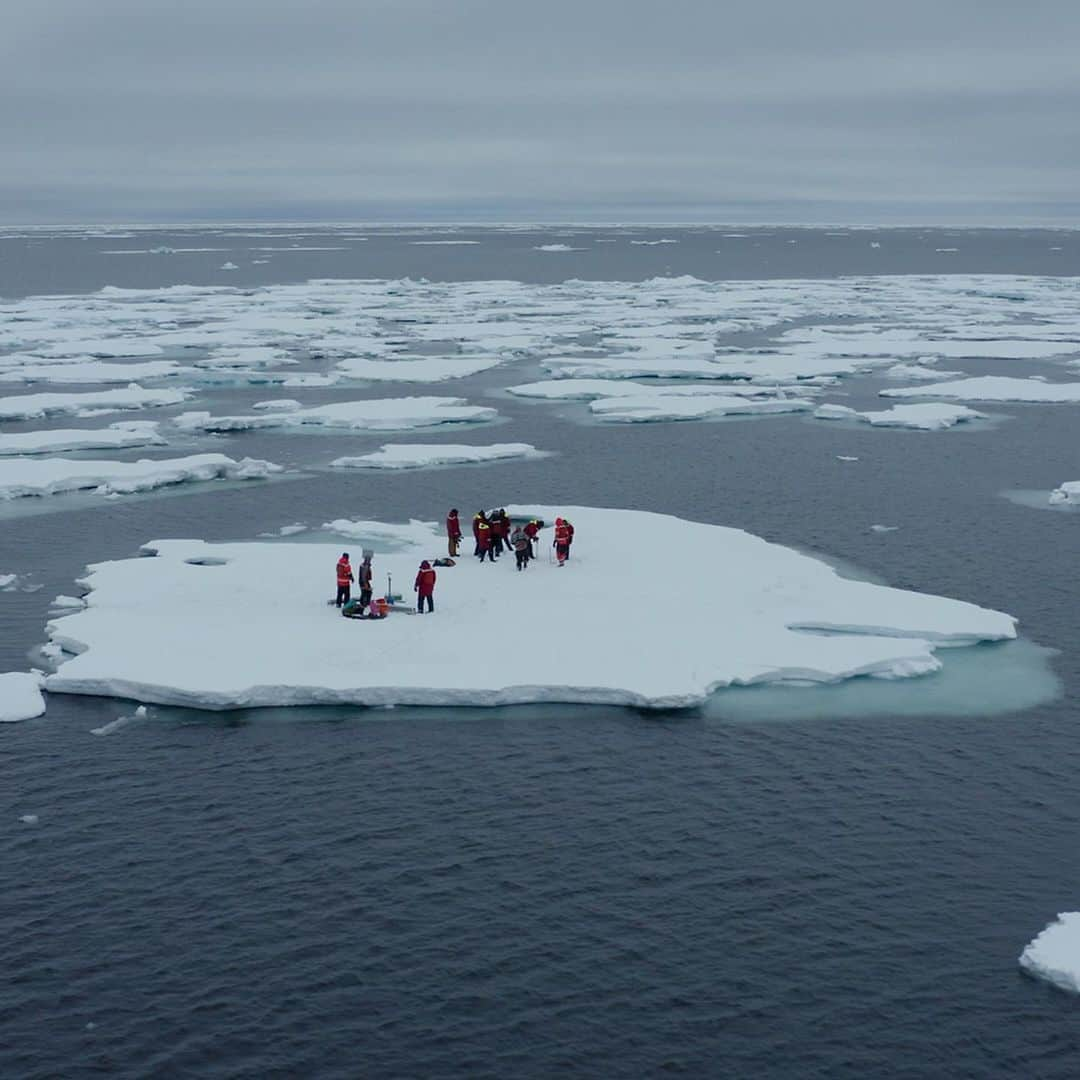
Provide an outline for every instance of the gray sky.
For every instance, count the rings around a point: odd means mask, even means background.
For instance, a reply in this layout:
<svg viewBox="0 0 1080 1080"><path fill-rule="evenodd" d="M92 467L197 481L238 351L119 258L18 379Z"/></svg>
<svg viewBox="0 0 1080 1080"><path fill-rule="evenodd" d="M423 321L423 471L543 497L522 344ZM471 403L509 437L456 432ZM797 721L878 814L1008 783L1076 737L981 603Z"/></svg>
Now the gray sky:
<svg viewBox="0 0 1080 1080"><path fill-rule="evenodd" d="M9 222L276 220L566 220L975 221L1080 223L1080 4L1067 0L543 0L5 0L0 25L0 219Z"/></svg>

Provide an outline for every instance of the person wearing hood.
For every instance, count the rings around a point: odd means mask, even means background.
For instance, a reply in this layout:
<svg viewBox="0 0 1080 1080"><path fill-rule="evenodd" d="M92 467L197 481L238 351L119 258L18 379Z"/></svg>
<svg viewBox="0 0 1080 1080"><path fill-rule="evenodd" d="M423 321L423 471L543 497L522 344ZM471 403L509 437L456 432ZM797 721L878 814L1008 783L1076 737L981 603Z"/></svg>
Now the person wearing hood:
<svg viewBox="0 0 1080 1080"><path fill-rule="evenodd" d="M476 554L481 562L488 560L494 563L495 557L491 541L492 528L486 519L478 522L475 527L476 545Z"/></svg>
<svg viewBox="0 0 1080 1080"><path fill-rule="evenodd" d="M433 613L433 596L437 575L428 560L424 560L421 564L414 583L414 589L417 593L417 613L423 613L426 600L428 613Z"/></svg>
<svg viewBox="0 0 1080 1080"><path fill-rule="evenodd" d="M555 521L554 536L554 547L559 568L564 566L569 554L572 532L563 518L557 517Z"/></svg>
<svg viewBox="0 0 1080 1080"><path fill-rule="evenodd" d="M337 590L335 604L339 608L350 600L351 584L354 580L353 573L349 559L349 555L346 551L337 562L336 573Z"/></svg>
<svg viewBox="0 0 1080 1080"><path fill-rule="evenodd" d="M458 547L462 538L462 533L457 508L450 510L449 514L446 520L446 526L448 542L448 554L450 558L455 558L458 554Z"/></svg>
<svg viewBox="0 0 1080 1080"><path fill-rule="evenodd" d="M523 530L530 542L530 549L529 558L537 558L537 538L543 523L540 519L533 518L525 525Z"/></svg>
<svg viewBox="0 0 1080 1080"><path fill-rule="evenodd" d="M529 538L522 527L518 525L509 538L509 542L515 552L516 560L516 569L520 571L526 568L531 555L532 546Z"/></svg>
<svg viewBox="0 0 1080 1080"><path fill-rule="evenodd" d="M472 530L476 544L474 554L480 557L481 553L481 527L488 528L488 522L484 511L478 511L472 520Z"/></svg>

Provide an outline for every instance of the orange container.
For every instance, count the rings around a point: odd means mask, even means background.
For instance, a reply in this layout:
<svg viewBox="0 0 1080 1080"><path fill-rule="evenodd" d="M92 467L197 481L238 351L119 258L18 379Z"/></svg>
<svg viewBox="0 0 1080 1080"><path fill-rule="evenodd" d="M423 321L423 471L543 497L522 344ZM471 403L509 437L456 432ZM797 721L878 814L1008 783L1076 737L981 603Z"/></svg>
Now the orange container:
<svg viewBox="0 0 1080 1080"><path fill-rule="evenodd" d="M378 616L383 617L387 616L389 611L389 605L384 597L380 597L373 601L373 605L375 606Z"/></svg>

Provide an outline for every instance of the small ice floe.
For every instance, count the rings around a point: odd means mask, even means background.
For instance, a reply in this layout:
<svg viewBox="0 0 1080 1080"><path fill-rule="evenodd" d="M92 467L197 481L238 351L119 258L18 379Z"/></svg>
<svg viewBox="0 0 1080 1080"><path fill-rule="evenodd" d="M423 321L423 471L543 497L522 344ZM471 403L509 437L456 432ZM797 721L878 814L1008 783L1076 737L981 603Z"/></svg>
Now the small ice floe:
<svg viewBox="0 0 1080 1080"><path fill-rule="evenodd" d="M900 529L896 526L889 526L881 524L872 524L870 527L870 531L877 533L889 533Z"/></svg>
<svg viewBox="0 0 1080 1080"><path fill-rule="evenodd" d="M842 455L836 455L836 459L843 462L856 462L860 460L858 456Z"/></svg>
<svg viewBox="0 0 1080 1080"><path fill-rule="evenodd" d="M1056 506L1069 505L1080 506L1080 481L1069 481L1062 484L1051 492L1049 499L1049 503Z"/></svg>
<svg viewBox="0 0 1080 1080"><path fill-rule="evenodd" d="M39 823L39 815L35 814L26 814L19 817L19 822L29 825L35 825Z"/></svg>
<svg viewBox="0 0 1080 1080"><path fill-rule="evenodd" d="M296 428L309 425L335 429L390 431L438 426L445 423L484 422L497 418L497 411L491 407L466 405L465 399L449 397L411 397L372 399L341 402L305 409L265 412L261 415L213 417L209 412L186 412L174 418L174 424L182 430L216 432L272 428Z"/></svg>
<svg viewBox="0 0 1080 1080"><path fill-rule="evenodd" d="M872 249L881 249L881 243L876 241L871 241L869 245Z"/></svg>
<svg viewBox="0 0 1080 1080"><path fill-rule="evenodd" d="M448 356L404 356L392 359L380 359L360 357L345 358L338 361L336 367L343 377L360 380L426 383L465 377L488 370L511 358L508 354L498 355L461 354Z"/></svg>
<svg viewBox="0 0 1080 1080"><path fill-rule="evenodd" d="M585 250L582 248L578 248L562 243L555 243L536 246L533 249L542 252L559 253Z"/></svg>
<svg viewBox="0 0 1080 1080"><path fill-rule="evenodd" d="M147 706L139 705L133 714L123 715L106 724L94 729L90 729L90 733L99 736L109 735L137 720L145 719L148 715Z"/></svg>
<svg viewBox="0 0 1080 1080"><path fill-rule="evenodd" d="M645 239L631 240L630 245L649 246L654 246L679 243L676 239L661 238L659 239Z"/></svg>
<svg viewBox="0 0 1080 1080"><path fill-rule="evenodd" d="M518 443L503 443L482 446L450 444L385 444L377 451L362 456L338 458L331 462L331 467L346 469L385 469L396 470L492 462L516 458L539 458L548 456L530 444Z"/></svg>
<svg viewBox="0 0 1080 1080"><path fill-rule="evenodd" d="M259 411L280 412L290 412L298 410L302 408L302 403L295 399L282 398L263 401L255 403L252 408Z"/></svg>
<svg viewBox="0 0 1080 1080"><path fill-rule="evenodd" d="M868 423L872 426L905 428L924 431L938 431L950 428L959 423L984 418L984 415L966 406L936 403L925 403L916 405L896 406L889 410L875 411L858 411L845 406L826 404L818 407L814 412L814 418L824 420L850 420Z"/></svg>
<svg viewBox="0 0 1080 1080"><path fill-rule="evenodd" d="M17 589L18 575L13 574L0 574L0 590L5 591L14 591Z"/></svg>
<svg viewBox="0 0 1080 1080"><path fill-rule="evenodd" d="M413 246L468 246L480 244L478 240L458 239L450 239L448 240L423 240L409 241Z"/></svg>
<svg viewBox="0 0 1080 1080"><path fill-rule="evenodd" d="M44 496L86 490L105 496L133 494L180 483L224 479L259 479L284 471L280 465L247 457L238 461L221 454L202 454L173 459L143 460L135 462L17 458L0 460L0 500L31 496Z"/></svg>
<svg viewBox="0 0 1080 1080"><path fill-rule="evenodd" d="M15 722L40 716L45 712L45 702L41 692L43 677L38 671L30 672L11 672L0 674L0 722Z"/></svg>
<svg viewBox="0 0 1080 1080"><path fill-rule="evenodd" d="M122 449L135 448L151 445L164 445L165 441L152 425L136 429L122 428L117 424L101 430L87 429L60 429L4 434L0 434L0 456L30 455L50 453L61 453L79 450Z"/></svg>
<svg viewBox="0 0 1080 1080"><path fill-rule="evenodd" d="M921 364L900 363L889 367L882 373L885 378L894 379L921 380L930 380L958 377L963 377L964 372L940 370Z"/></svg>
<svg viewBox="0 0 1080 1080"><path fill-rule="evenodd" d="M982 376L920 386L880 390L881 396L902 398L911 397L930 397L963 400L1029 403L1080 403L1080 380L1058 383L1052 383L1036 377L1024 378L1008 376Z"/></svg>
<svg viewBox="0 0 1080 1080"><path fill-rule="evenodd" d="M178 362L167 360L156 360L141 362L122 362L116 363L93 359L78 362L40 364L26 363L18 367L0 372L0 383L47 382L57 384L85 384L102 383L125 384L135 380L160 378L182 374Z"/></svg>
<svg viewBox="0 0 1080 1080"><path fill-rule="evenodd" d="M43 658L53 663L55 663L62 659L63 655L63 650L61 646L54 642L48 642L39 647L38 651Z"/></svg>
<svg viewBox="0 0 1080 1080"><path fill-rule="evenodd" d="M474 644L506 602L507 578L467 557L438 575L439 616L416 620L394 611L363 650L376 650L378 663L355 663L363 631L312 596L312 582L326 579L346 543L154 541L156 556L97 563L84 579L97 601L48 627L76 653L45 681L50 693L137 695L143 700L213 709L312 704L495 706L533 702L600 703L657 708L695 708L721 687L769 682L830 683L858 677L901 678L929 675L942 667L936 649L1015 638L1015 619L973 604L844 578L821 561L734 529L638 511L523 505L506 507L511 519L569 517L577 529L573 556L563 569L539 560L514 578L515 606L529 613L530 628L546 642L543 649L522 649L515 635L487 635L481 653ZM408 595L419 561L446 550L443 529L418 522L390 527L403 545L374 559L378 588L390 574L396 589ZM679 618L661 620L621 583L649 578L652 554L677 540L680 558L665 568L665 589L679 600ZM265 582L274 581L274 604L265 604ZM362 523L349 522L366 541L373 531ZM197 641L198 648L176 648L176 641ZM212 571L190 565L217 559ZM729 618L714 617L721 598Z"/></svg>
<svg viewBox="0 0 1080 1080"><path fill-rule="evenodd" d="M934 250L938 253L956 253L959 249L955 247L944 247L942 248L937 248Z"/></svg>
<svg viewBox="0 0 1080 1080"><path fill-rule="evenodd" d="M1048 982L1061 989L1075 993L1080 992L1080 912L1063 912L1026 946L1019 959L1020 967L1030 975Z"/></svg>
<svg viewBox="0 0 1080 1080"><path fill-rule="evenodd" d="M308 525L301 523L281 526L279 530L279 535L284 536L295 535L308 530Z"/></svg>
<svg viewBox="0 0 1080 1080"><path fill-rule="evenodd" d="M225 271L229 271L238 270L238 265L230 261L226 261L220 268L221 270Z"/></svg>
<svg viewBox="0 0 1080 1080"><path fill-rule="evenodd" d="M56 597L52 602L51 607L63 609L82 609L85 605L85 600L75 597L62 594Z"/></svg>

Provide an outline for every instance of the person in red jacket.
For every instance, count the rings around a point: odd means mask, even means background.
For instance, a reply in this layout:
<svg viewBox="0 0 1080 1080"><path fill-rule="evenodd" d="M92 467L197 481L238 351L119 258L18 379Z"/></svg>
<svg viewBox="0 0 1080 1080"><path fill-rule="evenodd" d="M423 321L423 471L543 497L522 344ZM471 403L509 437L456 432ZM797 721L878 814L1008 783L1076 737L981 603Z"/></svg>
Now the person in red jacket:
<svg viewBox="0 0 1080 1080"><path fill-rule="evenodd" d="M448 541L448 551L449 557L454 558L458 556L458 547L462 538L462 533L457 508L450 510L449 514L446 520L446 525Z"/></svg>
<svg viewBox="0 0 1080 1080"><path fill-rule="evenodd" d="M473 553L478 556L481 554L480 543L480 534L481 526L487 526L487 518L484 511L478 511L472 520L472 529L476 545Z"/></svg>
<svg viewBox="0 0 1080 1080"><path fill-rule="evenodd" d="M485 518L475 525L476 545L476 554L480 561L488 560L494 562L495 558L491 538L492 528Z"/></svg>
<svg viewBox="0 0 1080 1080"><path fill-rule="evenodd" d="M569 529L566 522L559 516L555 521L554 538L554 546L559 568L564 565L569 555L569 547L572 534Z"/></svg>
<svg viewBox="0 0 1080 1080"><path fill-rule="evenodd" d="M523 530L530 542L530 547L529 558L536 558L537 554L537 549L536 542L538 534L543 524L541 520L533 518L524 526Z"/></svg>
<svg viewBox="0 0 1080 1080"><path fill-rule="evenodd" d="M566 549L566 558L569 559L570 551L574 538L574 527L568 519L563 519L563 523L567 532Z"/></svg>
<svg viewBox="0 0 1080 1080"><path fill-rule="evenodd" d="M414 589L417 593L417 613L423 613L426 599L428 613L433 613L433 594L437 576L435 571L428 560L424 560L421 564L414 583Z"/></svg>
<svg viewBox="0 0 1080 1080"><path fill-rule="evenodd" d="M337 563L336 571L337 591L335 605L339 607L350 600L351 584L354 579L348 553L344 552Z"/></svg>

